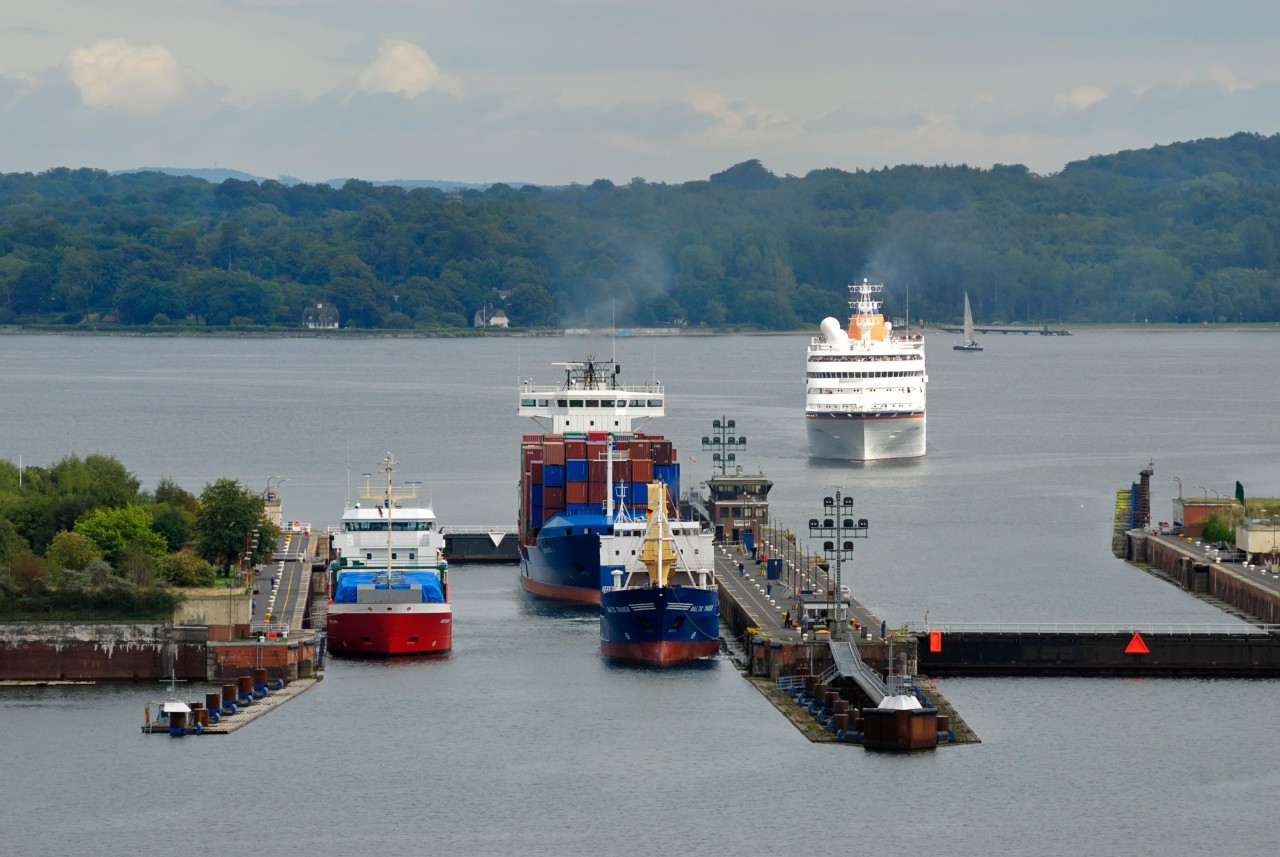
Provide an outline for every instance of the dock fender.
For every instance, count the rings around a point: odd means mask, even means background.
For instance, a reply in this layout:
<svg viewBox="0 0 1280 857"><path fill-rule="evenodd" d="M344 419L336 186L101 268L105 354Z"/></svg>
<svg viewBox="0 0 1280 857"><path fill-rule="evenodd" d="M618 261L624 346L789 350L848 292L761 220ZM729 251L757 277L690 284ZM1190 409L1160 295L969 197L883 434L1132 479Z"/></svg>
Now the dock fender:
<svg viewBox="0 0 1280 857"><path fill-rule="evenodd" d="M195 725L195 735L202 735L202 728L201 724L197 722Z"/></svg>

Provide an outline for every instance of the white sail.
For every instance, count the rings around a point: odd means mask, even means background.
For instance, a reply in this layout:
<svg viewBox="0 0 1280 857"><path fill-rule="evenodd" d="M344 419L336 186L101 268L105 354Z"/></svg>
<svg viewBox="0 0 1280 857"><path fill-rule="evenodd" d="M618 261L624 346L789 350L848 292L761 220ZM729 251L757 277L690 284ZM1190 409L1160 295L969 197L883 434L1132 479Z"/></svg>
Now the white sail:
<svg viewBox="0 0 1280 857"><path fill-rule="evenodd" d="M958 351L972 351L970 352L983 351L974 338L974 329L971 308L967 293L965 291L964 300L964 309L963 342L952 347Z"/></svg>

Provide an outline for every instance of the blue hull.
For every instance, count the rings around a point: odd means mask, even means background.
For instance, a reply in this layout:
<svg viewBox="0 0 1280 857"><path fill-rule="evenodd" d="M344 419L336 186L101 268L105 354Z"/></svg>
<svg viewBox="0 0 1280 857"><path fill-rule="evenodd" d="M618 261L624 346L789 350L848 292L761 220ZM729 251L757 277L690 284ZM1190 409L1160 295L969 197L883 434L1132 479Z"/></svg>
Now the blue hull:
<svg viewBox="0 0 1280 857"><path fill-rule="evenodd" d="M612 530L603 514L554 515L541 529L534 545L522 547L521 564L521 582L523 587L532 593L561 600L594 604L599 603L601 588L612 581L603 579L599 560L601 535L607 535Z"/></svg>
<svg viewBox="0 0 1280 857"><path fill-rule="evenodd" d="M602 593L600 619L601 651L607 656L627 660L664 665L713 656L719 651L719 603L717 590L677 586L646 589L622 589Z"/></svg>

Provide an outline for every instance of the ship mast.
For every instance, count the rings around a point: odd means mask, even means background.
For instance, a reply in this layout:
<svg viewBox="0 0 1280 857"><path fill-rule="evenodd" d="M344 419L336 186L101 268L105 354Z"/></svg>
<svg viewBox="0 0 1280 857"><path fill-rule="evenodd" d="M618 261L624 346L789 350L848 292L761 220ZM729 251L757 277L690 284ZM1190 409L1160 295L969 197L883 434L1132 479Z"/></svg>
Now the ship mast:
<svg viewBox="0 0 1280 857"><path fill-rule="evenodd" d="M385 487L379 506L385 510L387 533L386 568L387 602L392 600L392 563L393 531L392 518L395 501L416 497L416 485L405 491L396 491L392 485L392 474L396 472L394 467L397 463L389 451L383 459L383 468L385 475ZM366 484L365 497L374 498Z"/></svg>

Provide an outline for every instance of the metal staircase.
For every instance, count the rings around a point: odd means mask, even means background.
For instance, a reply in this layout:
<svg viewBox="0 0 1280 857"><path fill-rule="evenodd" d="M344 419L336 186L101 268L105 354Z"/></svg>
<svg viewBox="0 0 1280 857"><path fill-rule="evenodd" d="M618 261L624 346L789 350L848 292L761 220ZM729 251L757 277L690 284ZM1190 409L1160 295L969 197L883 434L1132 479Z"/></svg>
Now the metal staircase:
<svg viewBox="0 0 1280 857"><path fill-rule="evenodd" d="M868 666L861 658L854 643L850 641L833 641L828 644L835 664L832 669L828 671L833 679L836 674L852 678L876 708L889 694L889 689L877 671Z"/></svg>

